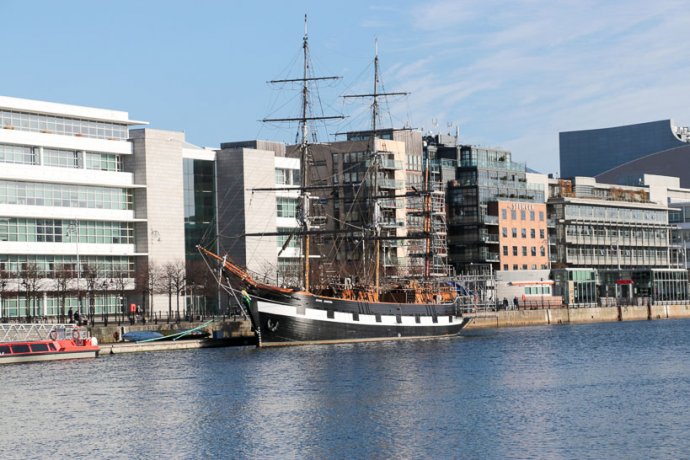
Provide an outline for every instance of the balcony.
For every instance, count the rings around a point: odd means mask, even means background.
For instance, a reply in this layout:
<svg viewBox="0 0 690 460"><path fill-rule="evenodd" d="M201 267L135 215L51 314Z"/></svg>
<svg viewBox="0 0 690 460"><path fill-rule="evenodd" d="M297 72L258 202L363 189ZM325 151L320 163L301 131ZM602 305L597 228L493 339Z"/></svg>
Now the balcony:
<svg viewBox="0 0 690 460"><path fill-rule="evenodd" d="M498 216L488 215L484 215L483 218L483 223L487 225L498 225Z"/></svg>
<svg viewBox="0 0 690 460"><path fill-rule="evenodd" d="M379 168L387 170L402 170L403 166L402 161L400 161L389 159L383 159L383 158L379 160ZM371 166L374 162L374 160L367 160L365 164L367 168Z"/></svg>
<svg viewBox="0 0 690 460"><path fill-rule="evenodd" d="M382 189L394 189L392 190L402 189L404 186L404 181L391 179L379 179L377 182L378 187Z"/></svg>

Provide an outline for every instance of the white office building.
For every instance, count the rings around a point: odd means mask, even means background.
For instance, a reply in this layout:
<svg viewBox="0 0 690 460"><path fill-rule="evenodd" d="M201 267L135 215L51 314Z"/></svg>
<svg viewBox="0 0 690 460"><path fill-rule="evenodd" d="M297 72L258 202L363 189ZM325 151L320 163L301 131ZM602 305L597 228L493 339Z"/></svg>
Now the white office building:
<svg viewBox="0 0 690 460"><path fill-rule="evenodd" d="M0 271L1 317L6 318L56 316L70 308L83 313L116 312L123 303L121 292L132 289L137 257L146 255L138 251L135 227L142 220L135 210L135 191L143 186L135 183L133 173L124 166L132 155L132 145L128 140L130 126L145 124L129 119L127 112L98 109L0 96ZM87 291L101 291L98 296L86 296Z"/></svg>

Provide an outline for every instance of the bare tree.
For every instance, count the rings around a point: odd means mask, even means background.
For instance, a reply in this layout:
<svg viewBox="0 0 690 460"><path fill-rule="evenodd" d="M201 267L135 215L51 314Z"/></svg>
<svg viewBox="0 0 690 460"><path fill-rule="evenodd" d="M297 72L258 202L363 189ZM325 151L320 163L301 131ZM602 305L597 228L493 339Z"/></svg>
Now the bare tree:
<svg viewBox="0 0 690 460"><path fill-rule="evenodd" d="M194 287L192 295L200 295L204 297L204 315L209 314L209 312L206 307L209 299L217 299L219 287L218 283L212 272L203 261L194 260L187 263L187 272L188 284Z"/></svg>
<svg viewBox="0 0 690 460"><path fill-rule="evenodd" d="M126 290L128 286L128 282L129 274L124 271L117 271L112 274L112 280L114 289L118 294L119 303L118 308L123 317L127 316L128 312L125 302L126 294Z"/></svg>
<svg viewBox="0 0 690 460"><path fill-rule="evenodd" d="M87 263L82 265L82 270L81 275L86 284L87 304L87 314L91 316L92 325L95 318L93 318L95 311L95 297L98 286L97 286L99 275L99 269L94 265ZM81 311L80 315L84 313Z"/></svg>
<svg viewBox="0 0 690 460"><path fill-rule="evenodd" d="M6 321L7 315L5 309L5 298L8 291L9 280L11 276L12 276L10 272L5 269L5 265L3 262L0 266L0 319Z"/></svg>
<svg viewBox="0 0 690 460"><path fill-rule="evenodd" d="M70 264L62 264L55 267L53 282L55 288L55 292L59 302L59 313L60 321L63 322L66 315L66 300L69 290L70 281L74 278L74 271Z"/></svg>
<svg viewBox="0 0 690 460"><path fill-rule="evenodd" d="M179 321L180 315L180 307L179 309L180 294L184 291L186 284L186 270L185 263L182 259L177 261L168 263L164 266L164 277L165 283L169 297L169 316L171 316L172 310L172 294L176 294L176 302L177 318Z"/></svg>
<svg viewBox="0 0 690 460"><path fill-rule="evenodd" d="M157 264L150 262L148 265L137 271L135 281L135 288L137 293L141 294L144 319L148 311L149 317L154 312L154 295L157 291L161 282L162 274L161 269Z"/></svg>
<svg viewBox="0 0 690 460"><path fill-rule="evenodd" d="M28 322L32 322L32 319L37 316L37 309L36 300L41 289L42 285L42 277L38 265L32 261L28 263L24 263L19 273L20 283L24 290L26 295L26 316Z"/></svg>

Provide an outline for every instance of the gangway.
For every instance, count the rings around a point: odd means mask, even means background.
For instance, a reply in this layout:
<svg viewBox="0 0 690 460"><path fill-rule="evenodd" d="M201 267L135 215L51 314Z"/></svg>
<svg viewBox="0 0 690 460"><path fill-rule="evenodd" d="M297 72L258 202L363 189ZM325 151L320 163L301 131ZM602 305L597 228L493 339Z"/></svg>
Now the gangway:
<svg viewBox="0 0 690 460"><path fill-rule="evenodd" d="M25 341L72 338L75 330L80 332L79 326L74 324L52 323L0 323L0 342ZM51 335L54 330L55 334Z"/></svg>

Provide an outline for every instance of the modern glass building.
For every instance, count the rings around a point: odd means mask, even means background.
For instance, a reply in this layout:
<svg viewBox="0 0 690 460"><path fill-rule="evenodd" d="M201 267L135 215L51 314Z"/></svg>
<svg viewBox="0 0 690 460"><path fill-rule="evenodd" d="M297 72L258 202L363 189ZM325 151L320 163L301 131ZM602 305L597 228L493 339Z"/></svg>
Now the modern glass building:
<svg viewBox="0 0 690 460"><path fill-rule="evenodd" d="M460 274L472 267L483 266L488 270L502 270L506 264L508 270L524 270L541 269L548 265L546 251L542 252L546 235L546 222L544 204L544 191L528 186L526 177L527 173L525 164L512 161L511 151L464 145L441 145L436 148L440 161L449 160L456 162L455 177L448 185L448 235L449 261ZM518 246L518 257L527 256L536 258L530 261L502 260L503 246L508 247L507 257L513 257L512 244L501 244L502 228L509 229L505 237L510 238L514 227L518 238L526 231L526 239ZM516 209L506 215L510 203L516 203ZM524 214L523 225L514 224ZM507 222L516 212L515 222ZM528 248L522 252L522 246Z"/></svg>

